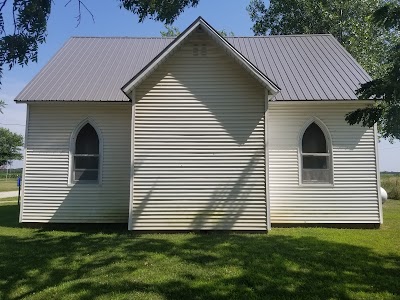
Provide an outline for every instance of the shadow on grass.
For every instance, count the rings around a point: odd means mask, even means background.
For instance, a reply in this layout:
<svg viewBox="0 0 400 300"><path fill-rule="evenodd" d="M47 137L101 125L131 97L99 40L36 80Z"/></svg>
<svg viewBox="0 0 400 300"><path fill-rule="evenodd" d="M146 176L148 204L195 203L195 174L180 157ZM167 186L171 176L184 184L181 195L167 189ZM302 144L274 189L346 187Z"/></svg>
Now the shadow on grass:
<svg viewBox="0 0 400 300"><path fill-rule="evenodd" d="M349 298L362 294L368 298L385 297L400 298L400 285L398 279L400 272L399 256L380 255L367 248L323 241L313 237L296 238L284 236L221 234L198 235L190 234L167 235L163 234L134 235L127 233L104 234L100 233L33 230L24 235L20 230L12 228L0 231L0 299L20 299L28 296L34 299L65 298L93 299L98 297L111 298L115 297L149 299L233 299L302 298L306 299Z"/></svg>
<svg viewBox="0 0 400 300"><path fill-rule="evenodd" d="M15 203L17 202L5 203L1 203L0 201L0 226L4 227L17 228L21 227L18 220L19 208L19 206Z"/></svg>

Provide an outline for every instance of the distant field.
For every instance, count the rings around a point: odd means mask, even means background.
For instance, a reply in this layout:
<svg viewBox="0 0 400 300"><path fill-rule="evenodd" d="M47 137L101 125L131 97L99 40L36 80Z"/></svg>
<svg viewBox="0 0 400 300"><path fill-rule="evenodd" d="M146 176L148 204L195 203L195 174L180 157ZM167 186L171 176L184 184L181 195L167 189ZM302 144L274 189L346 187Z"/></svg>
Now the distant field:
<svg viewBox="0 0 400 300"><path fill-rule="evenodd" d="M393 199L400 200L400 174L398 173L396 174L381 174L381 184L383 188L387 191L389 199Z"/></svg>
<svg viewBox="0 0 400 300"><path fill-rule="evenodd" d="M12 169L8 170L8 172L4 169L0 169L0 180L5 179L16 178L22 174L22 169Z"/></svg>
<svg viewBox="0 0 400 300"><path fill-rule="evenodd" d="M7 180L4 179L6 178L0 178L0 192L13 191L14 191L18 190L17 183L17 179L15 178L10 178Z"/></svg>

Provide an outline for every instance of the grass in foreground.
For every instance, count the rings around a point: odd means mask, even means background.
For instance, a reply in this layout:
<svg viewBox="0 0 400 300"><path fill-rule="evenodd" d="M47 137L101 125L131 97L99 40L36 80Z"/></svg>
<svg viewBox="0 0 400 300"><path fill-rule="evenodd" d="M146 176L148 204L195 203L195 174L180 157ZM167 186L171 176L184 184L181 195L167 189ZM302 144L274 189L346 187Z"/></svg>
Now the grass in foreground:
<svg viewBox="0 0 400 300"><path fill-rule="evenodd" d="M17 183L15 178L12 178L7 180L3 179L0 179L0 192L11 191L16 191L18 190Z"/></svg>
<svg viewBox="0 0 400 300"><path fill-rule="evenodd" d="M99 233L99 229L83 230L81 225L67 231L21 228L17 222L18 209L14 203L0 203L0 299L151 299L365 299L400 299L400 293L400 201L389 200L384 204L385 223L380 230L308 228L274 229L268 234L153 234L136 235L125 231Z"/></svg>
<svg viewBox="0 0 400 300"><path fill-rule="evenodd" d="M381 177L381 184L383 188L387 191L389 200L390 199L395 199L400 200L400 174L382 174Z"/></svg>

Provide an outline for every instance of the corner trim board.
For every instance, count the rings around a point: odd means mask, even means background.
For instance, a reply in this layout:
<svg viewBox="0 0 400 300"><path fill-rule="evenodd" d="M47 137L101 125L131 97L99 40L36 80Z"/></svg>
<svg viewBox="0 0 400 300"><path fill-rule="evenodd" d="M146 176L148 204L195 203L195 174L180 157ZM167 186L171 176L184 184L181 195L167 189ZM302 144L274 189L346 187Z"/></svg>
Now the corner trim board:
<svg viewBox="0 0 400 300"><path fill-rule="evenodd" d="M133 212L134 190L133 192L134 186L134 159L135 133L135 109L136 105L135 96L135 91L134 89L131 93L132 97L131 116L131 157L130 178L130 190L129 211L128 230L132 230L133 228Z"/></svg>
<svg viewBox="0 0 400 300"><path fill-rule="evenodd" d="M383 218L382 203L381 191L380 187L381 187L380 181L381 183L380 177L379 158L378 146L377 129L377 124L375 123L373 128L374 132L375 156L376 172L377 184L378 207L379 211L379 218L380 224L383 224Z"/></svg>
<svg viewBox="0 0 400 300"><path fill-rule="evenodd" d="M19 219L19 223L23 223L23 213L24 203L25 183L26 170L27 154L27 140L28 136L29 120L30 112L29 108L29 104L27 104L26 115L25 133L24 142L24 152L23 165L22 184L21 193L20 206Z"/></svg>

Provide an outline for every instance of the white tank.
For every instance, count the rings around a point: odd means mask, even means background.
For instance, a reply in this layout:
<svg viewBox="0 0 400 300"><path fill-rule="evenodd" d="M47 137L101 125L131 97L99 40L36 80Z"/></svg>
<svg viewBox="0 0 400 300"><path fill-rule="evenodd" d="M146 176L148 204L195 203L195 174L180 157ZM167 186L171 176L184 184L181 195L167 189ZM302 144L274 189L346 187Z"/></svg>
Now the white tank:
<svg viewBox="0 0 400 300"><path fill-rule="evenodd" d="M388 198L388 196L386 190L384 188L380 187L380 188L382 203L386 203L385 202Z"/></svg>

